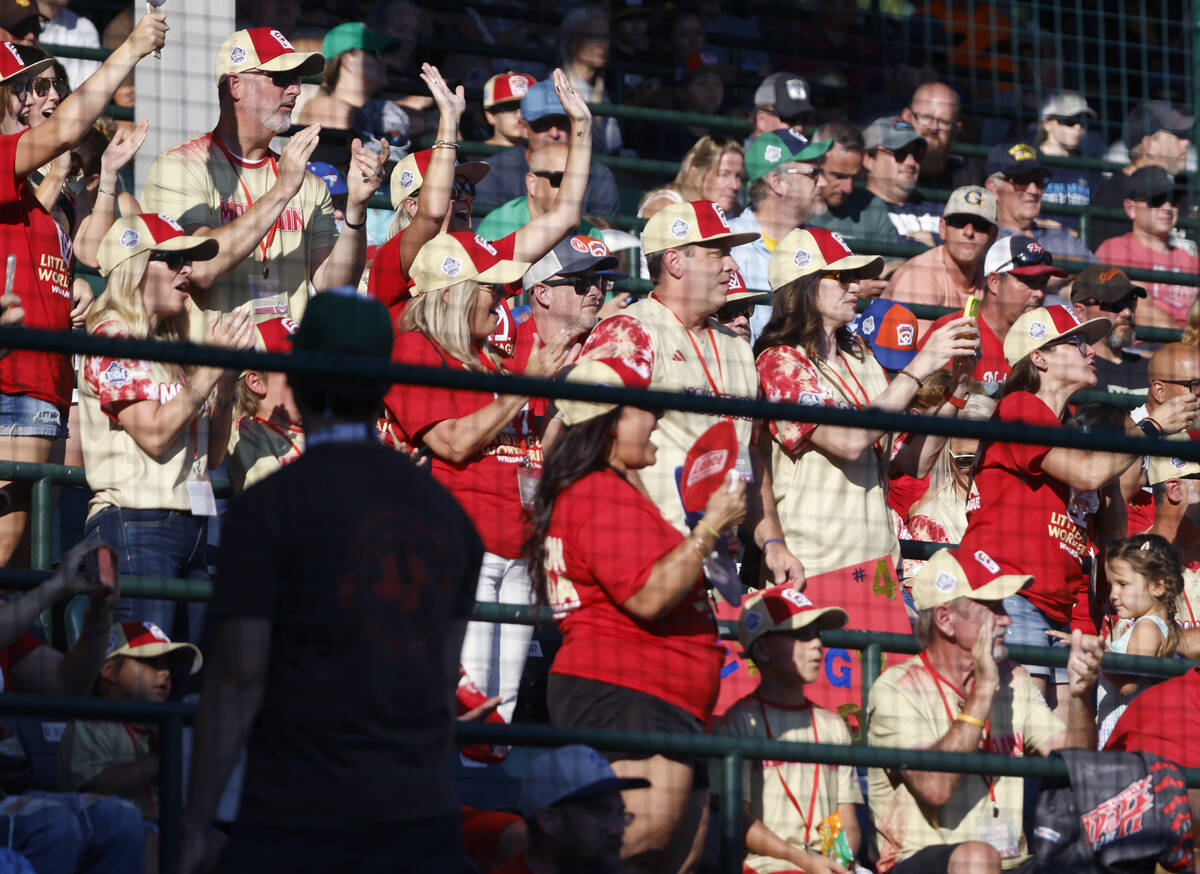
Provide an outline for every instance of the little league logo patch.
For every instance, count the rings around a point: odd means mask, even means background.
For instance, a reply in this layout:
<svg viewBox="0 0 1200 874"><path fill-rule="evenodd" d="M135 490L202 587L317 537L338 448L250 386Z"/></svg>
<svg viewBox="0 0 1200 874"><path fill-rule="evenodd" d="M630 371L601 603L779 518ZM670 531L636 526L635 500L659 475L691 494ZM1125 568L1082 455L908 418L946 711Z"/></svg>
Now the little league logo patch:
<svg viewBox="0 0 1200 874"><path fill-rule="evenodd" d="M119 387L128 383L130 379L127 369L117 361L113 361L105 370L100 377L101 382L109 386L115 387Z"/></svg>
<svg viewBox="0 0 1200 874"><path fill-rule="evenodd" d="M952 574L946 571L942 571L937 574L934 583L934 587L940 592L944 594L952 592L955 588L957 584L957 578Z"/></svg>
<svg viewBox="0 0 1200 874"><path fill-rule="evenodd" d="M767 145L764 150L764 157L766 161L773 163L778 162L782 156L782 150L779 146L773 145Z"/></svg>
<svg viewBox="0 0 1200 874"><path fill-rule="evenodd" d="M587 247L590 254L596 257L608 257L610 253L607 246L603 241L592 238L587 238Z"/></svg>
<svg viewBox="0 0 1200 874"><path fill-rule="evenodd" d="M868 335L874 333L875 329L875 321L874 316L868 316L862 321L861 328L861 334Z"/></svg>
<svg viewBox="0 0 1200 874"><path fill-rule="evenodd" d="M808 251L804 249L798 249L794 255L792 260L796 267L802 269L808 266L812 260L812 254Z"/></svg>
<svg viewBox="0 0 1200 874"><path fill-rule="evenodd" d="M677 218L670 226L669 231L675 239L684 239L690 232L690 224L681 218Z"/></svg>
<svg viewBox="0 0 1200 874"><path fill-rule="evenodd" d="M1169 461L1171 467L1177 470L1183 470L1186 466L1186 462L1179 458L1171 458Z"/></svg>
<svg viewBox="0 0 1200 874"><path fill-rule="evenodd" d="M1030 324L1028 331L1029 336L1034 339L1039 339L1045 336L1047 332L1047 325L1043 322L1035 321Z"/></svg>
<svg viewBox="0 0 1200 874"><path fill-rule="evenodd" d="M415 180L415 174L410 170L403 170L399 179L401 188L406 190L412 187Z"/></svg>
<svg viewBox="0 0 1200 874"><path fill-rule="evenodd" d="M136 247L140 241L140 232L130 228L124 231L119 239L120 244L125 248L132 249Z"/></svg>
<svg viewBox="0 0 1200 874"><path fill-rule="evenodd" d="M449 277L453 278L461 272L462 262L453 256L447 255L444 259L440 268L443 273Z"/></svg>
<svg viewBox="0 0 1200 874"><path fill-rule="evenodd" d="M780 593L780 597L792 604L795 608L802 609L809 608L814 606L811 600L803 593L793 588L785 588Z"/></svg>
<svg viewBox="0 0 1200 874"><path fill-rule="evenodd" d="M915 326L908 324L902 324L897 327L897 338L899 346L903 348L912 348L915 343Z"/></svg>
<svg viewBox="0 0 1200 874"><path fill-rule="evenodd" d="M527 93L528 87L528 82L523 76L517 75L508 77L508 82L511 92L514 97L522 97Z"/></svg>
<svg viewBox="0 0 1200 874"><path fill-rule="evenodd" d="M798 399L799 404L807 406L820 406L822 402L820 395L812 392L801 392Z"/></svg>
<svg viewBox="0 0 1200 874"><path fill-rule="evenodd" d="M577 235L571 238L570 243L572 248L581 253L588 253L589 249L584 237L581 235Z"/></svg>
<svg viewBox="0 0 1200 874"><path fill-rule="evenodd" d="M245 61L247 54L246 50L240 46L234 46L230 53L229 60L231 64L238 65Z"/></svg>

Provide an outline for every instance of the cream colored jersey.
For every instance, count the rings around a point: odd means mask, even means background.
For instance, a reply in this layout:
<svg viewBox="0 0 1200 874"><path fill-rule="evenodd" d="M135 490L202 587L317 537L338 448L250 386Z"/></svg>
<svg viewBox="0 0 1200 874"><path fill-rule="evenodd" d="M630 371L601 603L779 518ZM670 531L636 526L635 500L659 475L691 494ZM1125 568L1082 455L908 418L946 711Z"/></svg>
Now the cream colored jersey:
<svg viewBox="0 0 1200 874"><path fill-rule="evenodd" d="M896 772L872 767L869 774L869 802L879 850L878 872L884 874L898 863L928 846L948 845L977 840L992 844L1001 854L1003 868L1014 868L1029 856L1022 828L1023 804L1023 779L1004 776L991 778L965 773L947 804L933 810L921 807ZM920 654L886 670L871 688L868 711L868 739L872 747L929 748L948 732L966 697L947 680L935 676ZM994 698L979 751L1011 756L1023 756L1042 750L1050 739L1067 728L1051 711L1024 668L1006 661L1000 665L1000 684Z"/></svg>
<svg viewBox="0 0 1200 874"><path fill-rule="evenodd" d="M66 726L57 752L60 789L76 793L91 780L111 767L130 763L150 752L152 738L157 732L157 728L126 723L75 720ZM159 816L157 780L151 780L127 796L146 820L157 822Z"/></svg>
<svg viewBox="0 0 1200 874"><path fill-rule="evenodd" d="M890 554L896 567L900 567L899 543L886 501L886 473L891 455L892 435L886 433L877 444L852 461L837 458L812 445L809 438L816 426L812 423L773 420L768 424L772 435L771 474L778 515L788 548L800 561L810 577ZM765 349L755 362L765 399L803 405L843 408L863 408L886 390L889 381L881 366L867 350L860 360L855 354L839 352L830 362L814 362L801 350L787 345Z"/></svg>
<svg viewBox="0 0 1200 874"><path fill-rule="evenodd" d="M863 804L863 799L852 767L798 762L748 760L743 762L743 796L752 815L783 840L819 854L818 824L837 810L839 804ZM724 715L714 720L713 733L739 737L764 738L793 742L842 744L849 746L852 742L844 721L835 714L819 706L787 707L763 701L753 693L737 701ZM795 870L795 864L784 860L747 853L746 864L761 874ZM713 779L712 786L720 786L719 780Z"/></svg>
<svg viewBox="0 0 1200 874"><path fill-rule="evenodd" d="M235 494L239 494L246 489L300 457L304 450L305 435L302 428L279 426L256 417L242 416L234 422L231 432L227 463L231 486Z"/></svg>
<svg viewBox="0 0 1200 874"><path fill-rule="evenodd" d="M78 379L82 447L87 481L94 494L88 509L89 517L105 507L114 506L129 509L161 509L191 511L186 484L190 474L207 475L208 418L206 402L203 413L185 426L157 459L146 453L120 424L116 412L125 402L152 401L164 405L184 389L184 375L179 365L137 360L89 356L80 359ZM101 323L92 333L101 336L130 337L122 323L112 320Z"/></svg>
<svg viewBox="0 0 1200 874"><path fill-rule="evenodd" d="M759 388L750 346L745 340L712 320L698 336L687 331L674 313L653 296L636 301L620 313L599 323L589 337L582 355L587 358L626 358L652 368L652 382L690 393L756 399ZM668 409L650 438L657 448L655 465L638 472L648 494L665 518L684 534L688 532L676 477L695 441L722 417ZM733 419L739 442L749 448L754 424L749 420Z"/></svg>
<svg viewBox="0 0 1200 874"><path fill-rule="evenodd" d="M206 290L194 289L192 294L205 317L191 319L191 338L201 339L208 320L245 303L253 301L258 322L285 314L298 322L302 317L312 290L310 278L317 254L332 248L337 238L331 198L322 180L307 172L299 193L287 204L272 230L255 247L244 263L235 267ZM276 155L257 162L243 161L208 133L159 154L149 169L141 200L144 210L171 217L189 230L197 226L214 228L233 222L269 191L278 177ZM264 248L269 275L264 282Z"/></svg>
<svg viewBox="0 0 1200 874"><path fill-rule="evenodd" d="M1182 628L1187 629L1200 627L1200 571L1184 567L1183 572L1184 588L1176 600L1175 617L1176 621Z"/></svg>

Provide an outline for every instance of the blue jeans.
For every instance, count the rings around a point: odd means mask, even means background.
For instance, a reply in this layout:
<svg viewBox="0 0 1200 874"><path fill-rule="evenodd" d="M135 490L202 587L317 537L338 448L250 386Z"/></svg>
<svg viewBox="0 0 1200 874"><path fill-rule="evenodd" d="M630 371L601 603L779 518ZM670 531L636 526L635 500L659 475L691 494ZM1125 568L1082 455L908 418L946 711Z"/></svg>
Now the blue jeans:
<svg viewBox="0 0 1200 874"><path fill-rule="evenodd" d="M1066 643L1046 635L1045 630L1071 631L1069 624L1061 625L1051 623L1044 613L1019 593L1008 597L1003 600L1003 606L1013 622L1006 632L1005 643L1010 644L1043 647L1070 647ZM1053 683L1057 685L1065 684L1068 680L1066 668L1030 665L1025 665L1031 676L1040 676L1050 679L1053 671Z"/></svg>
<svg viewBox="0 0 1200 874"><path fill-rule="evenodd" d="M0 436L35 436L53 439L67 437L66 415L51 403L28 395L0 394Z"/></svg>
<svg viewBox="0 0 1200 874"><path fill-rule="evenodd" d="M145 825L140 813L132 804L119 798L88 794L35 792L23 795L6 797L0 803L0 841L7 843L8 848L22 854L39 874L110 874L114 872L131 872L139 874L144 871Z"/></svg>
<svg viewBox="0 0 1200 874"><path fill-rule="evenodd" d="M209 579L206 559L207 519L186 512L157 509L131 509L108 507L98 512L86 521L84 532L85 538L96 532L119 553L119 569L122 574L174 578ZM204 614L204 603L121 598L114 613L114 621L152 621L173 639L198 643Z"/></svg>

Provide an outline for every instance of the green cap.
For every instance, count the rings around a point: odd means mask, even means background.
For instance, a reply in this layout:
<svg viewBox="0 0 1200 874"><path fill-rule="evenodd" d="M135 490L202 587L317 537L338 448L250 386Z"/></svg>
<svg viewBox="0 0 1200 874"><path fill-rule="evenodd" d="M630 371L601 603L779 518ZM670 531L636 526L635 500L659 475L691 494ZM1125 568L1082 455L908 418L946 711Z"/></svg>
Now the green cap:
<svg viewBox="0 0 1200 874"><path fill-rule="evenodd" d="M753 182L761 178L778 165L790 161L806 162L815 160L825 154L831 148L832 140L813 142L808 141L787 127L760 135L752 141L745 155L745 165L749 180Z"/></svg>
<svg viewBox="0 0 1200 874"><path fill-rule="evenodd" d="M392 325L386 308L377 300L359 295L353 286L339 286L318 294L309 301L303 319L292 338L292 350L337 353L374 357L386 360L390 359L393 341Z"/></svg>
<svg viewBox="0 0 1200 874"><path fill-rule="evenodd" d="M321 54L328 60L349 50L359 49L373 51L385 48L391 45L393 40L367 28L363 22L348 22L332 28L323 39Z"/></svg>

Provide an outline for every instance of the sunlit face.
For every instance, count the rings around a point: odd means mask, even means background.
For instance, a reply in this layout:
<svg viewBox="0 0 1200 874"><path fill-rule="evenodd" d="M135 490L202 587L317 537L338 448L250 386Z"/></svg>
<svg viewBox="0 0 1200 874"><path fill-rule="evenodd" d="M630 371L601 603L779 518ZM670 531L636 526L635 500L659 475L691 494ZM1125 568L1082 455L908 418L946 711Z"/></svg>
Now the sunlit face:
<svg viewBox="0 0 1200 874"><path fill-rule="evenodd" d="M918 140L900 149L892 150L879 146L866 162L870 179L874 182L882 183L907 197L916 187L920 170L920 161L926 151L926 147Z"/></svg>
<svg viewBox="0 0 1200 874"><path fill-rule="evenodd" d="M190 276L192 272L192 264L184 254L170 253L171 261L151 259L148 263L142 282L142 300L147 316L154 318L164 318L180 314L185 310L190 294Z"/></svg>
<svg viewBox="0 0 1200 874"><path fill-rule="evenodd" d="M1041 306L1044 301L1046 288L1048 281L1048 274L1043 274L1028 276L1007 272L989 278L989 283L998 282L998 293L994 300L1003 324L1012 325L1024 312Z"/></svg>
<svg viewBox="0 0 1200 874"><path fill-rule="evenodd" d="M610 456L615 465L626 470L636 470L653 466L656 456L656 448L649 438L657 425L658 415L654 412L632 407L626 406L621 408L621 412L616 424Z"/></svg>
<svg viewBox="0 0 1200 874"><path fill-rule="evenodd" d="M862 153L849 151L836 144L825 156L820 169L825 185L820 195L827 205L835 208L841 206L852 192L855 179L861 170L863 162Z"/></svg>
<svg viewBox="0 0 1200 874"><path fill-rule="evenodd" d="M973 215L952 215L947 218L943 218L940 224L940 233L947 251L953 261L961 265L978 265L982 263L994 238L996 227L986 220Z"/></svg>
<svg viewBox="0 0 1200 874"><path fill-rule="evenodd" d="M548 313L567 329L574 337L588 333L597 323L599 310L604 301L604 293L600 286L600 281L588 282L585 293L580 294L574 284L549 284L576 278L570 277L554 276L542 284L542 293L546 299Z"/></svg>
<svg viewBox="0 0 1200 874"><path fill-rule="evenodd" d="M521 115L519 101L497 105L485 113L486 119L492 126L495 133L514 143L521 139L524 135L521 123Z"/></svg>
<svg viewBox="0 0 1200 874"><path fill-rule="evenodd" d="M1043 349L1047 366L1047 373L1052 374L1068 386L1078 390L1094 386L1097 381L1094 362L1094 350L1081 336L1076 335L1063 342L1059 342Z"/></svg>
<svg viewBox="0 0 1200 874"><path fill-rule="evenodd" d="M487 338L495 329L499 323L501 302L504 298L503 287L484 284L480 283L477 289L475 301L468 313L469 329L472 340L479 342Z"/></svg>
<svg viewBox="0 0 1200 874"><path fill-rule="evenodd" d="M815 298L816 307L826 329L835 329L850 323L855 318L860 287L857 279L848 275L841 278L846 281L823 275L818 285Z"/></svg>
<svg viewBox="0 0 1200 874"><path fill-rule="evenodd" d="M797 631L775 632L766 634L755 643L755 649L760 649L765 659L756 660L756 664L763 673L769 672L775 679L792 684L807 684L816 682L821 676L823 649L819 634L819 623L812 623Z"/></svg>
<svg viewBox="0 0 1200 874"><path fill-rule="evenodd" d="M729 283L733 272L737 270L737 265L731 255L729 246L693 244L679 250L684 283L689 290L689 295L698 307L703 304L702 310L709 315L718 311L724 304L728 294Z"/></svg>
<svg viewBox="0 0 1200 874"><path fill-rule="evenodd" d="M1129 562L1123 559L1114 559L1106 563L1106 574L1111 587L1110 602L1120 619L1133 619L1146 615L1160 605L1160 601L1165 595L1165 586L1161 580L1152 581L1134 571Z"/></svg>
<svg viewBox="0 0 1200 874"><path fill-rule="evenodd" d="M1149 235L1165 238L1175 226L1179 211L1169 194L1162 194L1149 201L1140 199L1129 201L1132 205L1132 222L1135 229Z"/></svg>
<svg viewBox="0 0 1200 874"><path fill-rule="evenodd" d="M997 211L1003 225L1006 221L1025 228L1039 216L1046 179L1039 171L1018 176L1000 178L994 190L997 201Z"/></svg>
<svg viewBox="0 0 1200 874"><path fill-rule="evenodd" d="M32 82L28 96L19 119L23 124L32 128L36 127L48 119L58 106L62 98L60 91L66 92L66 83L55 75L52 67L38 75ZM39 96L39 91L46 92Z"/></svg>
<svg viewBox="0 0 1200 874"><path fill-rule="evenodd" d="M701 198L717 203L727 213L731 212L737 204L738 197L745 180L744 160L741 154L734 152L724 152L717 164L705 175L701 187Z"/></svg>
<svg viewBox="0 0 1200 874"><path fill-rule="evenodd" d="M992 623L993 648L993 657L1000 661L1007 657L1007 650L1003 643L1007 629L1012 623L1001 601L984 602L963 598L952 604L950 612L953 618L955 639L961 649L971 650L980 634L984 633L989 623Z"/></svg>
<svg viewBox="0 0 1200 874"><path fill-rule="evenodd" d="M292 113L295 107L296 100L300 93L300 74L294 70L270 73L253 71L235 74L240 81L241 96L238 105L238 112L256 120L267 130L276 134L286 133L290 126Z"/></svg>
<svg viewBox="0 0 1200 874"><path fill-rule="evenodd" d="M1042 124L1046 133L1047 141L1055 143L1068 152L1075 152L1086 134L1087 129L1085 116L1079 115L1063 121L1053 116L1042 120Z"/></svg>
<svg viewBox="0 0 1200 874"><path fill-rule="evenodd" d="M1152 136L1143 140L1144 144L1144 154L1151 162L1161 166L1173 175L1182 173L1186 166L1188 140L1169 131L1159 130Z"/></svg>

